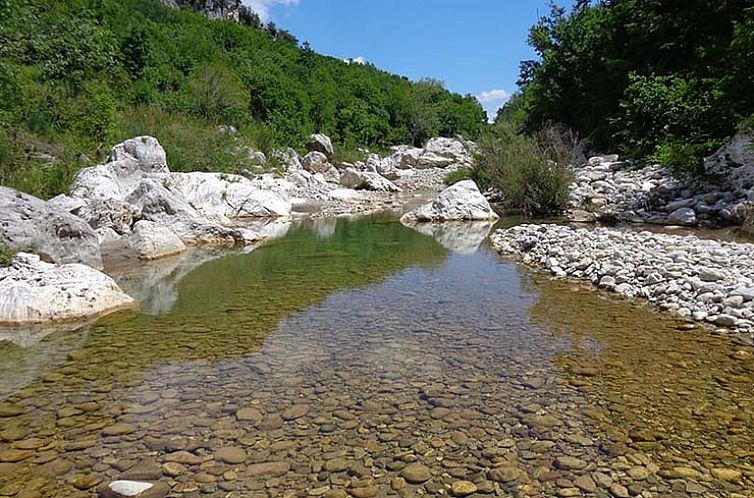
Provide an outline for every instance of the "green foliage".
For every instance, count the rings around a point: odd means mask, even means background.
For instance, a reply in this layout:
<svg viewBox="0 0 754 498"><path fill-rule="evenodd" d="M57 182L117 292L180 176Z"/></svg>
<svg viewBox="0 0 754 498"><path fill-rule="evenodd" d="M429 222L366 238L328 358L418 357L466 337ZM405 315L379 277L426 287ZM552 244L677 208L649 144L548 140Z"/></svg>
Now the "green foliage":
<svg viewBox="0 0 754 498"><path fill-rule="evenodd" d="M551 127L545 129L534 137L521 134L510 123L500 123L480 142L481 152L478 158L479 167L487 173L491 179L492 184L503 191L506 207L519 209L528 215L537 216L561 213L567 206L569 198L569 187L573 178L571 167L573 148L568 146L559 130Z"/></svg>
<svg viewBox="0 0 754 498"><path fill-rule="evenodd" d="M14 252L9 248L8 248L6 244L0 241L0 266L8 266L12 261L14 256Z"/></svg>
<svg viewBox="0 0 754 498"><path fill-rule="evenodd" d="M236 172L248 164L239 149L250 146L267 153L278 147L302 147L309 134L322 131L347 150L355 151L360 146L379 148L399 143L420 143L439 133L475 138L486 126L483 109L473 97L450 94L439 82L429 80L415 83L368 65L352 64L317 54L306 45L299 48L293 35L272 25L264 25L248 9L241 12L241 23L209 20L191 10L192 1L181 1L182 10L168 9L157 0L0 0L0 151L0 182L48 196L58 193L85 162L78 159L84 154L93 161L102 160L111 144L130 135L151 134L163 143L176 169L219 169ZM238 134L232 138L216 131L219 124L236 126Z"/></svg>
<svg viewBox="0 0 754 498"><path fill-rule="evenodd" d="M449 186L464 180L470 179L474 181L481 191L485 191L492 183L492 179L487 170L482 167L481 162L476 162L472 167L462 168L449 172L444 179L444 183Z"/></svg>
<svg viewBox="0 0 754 498"><path fill-rule="evenodd" d="M526 129L533 132L549 122L561 122L587 138L596 150L621 148L638 159L653 157L669 158L678 168L685 162L693 169L696 161L689 161L691 153L699 158L734 132L738 121L751 113L754 99L754 8L747 0L697 0L686 2L668 2L637 0L585 1L578 1L570 13L556 6L531 29L529 39L538 56L538 60L522 62L521 72L522 104Z"/></svg>

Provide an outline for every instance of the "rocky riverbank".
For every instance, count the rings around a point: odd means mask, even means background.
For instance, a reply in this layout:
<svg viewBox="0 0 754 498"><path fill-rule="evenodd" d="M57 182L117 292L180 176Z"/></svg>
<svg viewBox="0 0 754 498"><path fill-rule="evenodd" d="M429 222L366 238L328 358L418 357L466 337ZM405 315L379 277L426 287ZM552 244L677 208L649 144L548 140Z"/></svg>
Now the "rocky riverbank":
<svg viewBox="0 0 754 498"><path fill-rule="evenodd" d="M424 148L397 146L386 157L366 153L364 161L337 164L330 138L313 134L304 157L291 149L272 152L282 169L278 173L238 174L203 172L171 172L168 166L166 152L153 137L136 137L113 147L106 163L79 171L69 192L46 201L0 186L0 242L12 250L32 253L43 260L28 265L30 255L15 262L0 279L0 323L13 326L96 316L124 306L110 306L110 292L97 293L106 287L128 298L113 281L98 271L109 262L120 266L178 255L197 245L253 246L285 233L292 219L307 217L320 218L400 209L411 206L442 189L447 171L471 165L476 145L459 139L438 138L430 140ZM63 295L72 282L108 281L108 285L94 285L88 290L75 285L68 299L51 300L49 309L42 309L45 299L38 298L57 286ZM33 297L18 297L24 280L45 283L31 286ZM466 199L447 196L446 202L465 203ZM254 151L261 164L268 164L266 155ZM60 276L59 280L49 280L52 274ZM487 203L474 186L477 197Z"/></svg>
<svg viewBox="0 0 754 498"><path fill-rule="evenodd" d="M754 137L751 132L740 132L730 142L704 161L703 175L696 177L679 177L661 165L652 165L639 169L629 161L620 160L618 155L591 157L589 161L575 168L575 179L571 187L571 218L577 222L614 221L682 226L717 225L744 225L744 229L750 229L754 216Z"/></svg>
<svg viewBox="0 0 754 498"><path fill-rule="evenodd" d="M706 240L693 236L679 236L646 232L619 231L605 228L581 229L556 225L521 225L509 229L496 231L491 237L492 244L500 253L514 257L529 265L544 269L556 277L578 279L628 298L644 299L663 310L722 329L750 335L754 330L754 245Z"/></svg>

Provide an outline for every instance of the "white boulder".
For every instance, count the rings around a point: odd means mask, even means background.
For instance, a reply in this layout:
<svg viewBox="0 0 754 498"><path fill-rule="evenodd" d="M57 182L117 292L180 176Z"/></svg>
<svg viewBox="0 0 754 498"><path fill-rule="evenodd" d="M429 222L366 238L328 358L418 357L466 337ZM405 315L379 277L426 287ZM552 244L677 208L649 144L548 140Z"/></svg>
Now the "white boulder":
<svg viewBox="0 0 754 498"><path fill-rule="evenodd" d="M84 220L54 205L30 195L5 187L0 187L0 243L18 251L32 252L56 263L82 263L97 268L102 268L102 261L97 234Z"/></svg>
<svg viewBox="0 0 754 498"><path fill-rule="evenodd" d="M0 268L0 324L6 326L17 326L55 322L84 320L135 306L134 300L123 292L110 277L88 266L81 264L56 265L41 261L38 256L25 253L20 253L15 256L11 266Z"/></svg>
<svg viewBox="0 0 754 498"><path fill-rule="evenodd" d="M289 200L278 192L257 188L253 182L242 176L222 173L192 172L194 173L172 173L177 190L189 205L193 206L197 212L211 220L227 224L234 218L257 217L282 217L289 216L291 211L291 205Z"/></svg>
<svg viewBox="0 0 754 498"><path fill-rule="evenodd" d="M326 155L318 151L314 151L309 153L301 159L301 163L304 169L312 173L323 173L332 167Z"/></svg>
<svg viewBox="0 0 754 498"><path fill-rule="evenodd" d="M318 152L323 154L329 158L334 155L334 149L330 138L323 134L314 134L310 136L308 147L309 152Z"/></svg>
<svg viewBox="0 0 754 498"><path fill-rule="evenodd" d="M352 168L347 168L340 177L340 185L349 188L359 190L369 190L387 192L399 192L402 190L389 180L385 178L378 173L367 171L358 171Z"/></svg>
<svg viewBox="0 0 754 498"><path fill-rule="evenodd" d="M169 228L153 222L145 220L141 220L134 224L132 233L128 239L129 246L137 255L139 259L148 260L154 260L184 252L187 248L180 238Z"/></svg>
<svg viewBox="0 0 754 498"><path fill-rule="evenodd" d="M694 226L697 222L696 212L692 209L687 207L683 207L675 210L668 215L668 223L672 225L687 226Z"/></svg>
<svg viewBox="0 0 754 498"><path fill-rule="evenodd" d="M434 201L404 215L400 220L405 222L410 221L428 222L435 221L469 221L496 220L500 217L493 211L485 197L480 192L475 182L471 180L466 180L457 183L444 190Z"/></svg>

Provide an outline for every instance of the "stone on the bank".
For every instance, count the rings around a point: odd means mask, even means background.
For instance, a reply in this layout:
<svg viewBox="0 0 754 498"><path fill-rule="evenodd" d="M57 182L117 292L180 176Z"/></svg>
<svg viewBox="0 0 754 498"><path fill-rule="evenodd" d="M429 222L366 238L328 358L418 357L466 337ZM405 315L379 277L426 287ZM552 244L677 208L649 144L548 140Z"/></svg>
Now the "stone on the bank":
<svg viewBox="0 0 754 498"><path fill-rule="evenodd" d="M30 324L82 320L99 316L135 306L133 299L124 293L110 277L88 266L79 264L56 265L41 261L38 256L24 253L18 253L10 266L0 268L0 324L16 326Z"/></svg>
<svg viewBox="0 0 754 498"><path fill-rule="evenodd" d="M400 220L405 221L417 221L421 222L442 221L460 221L495 220L500 217L492 210L489 203L479 190L475 182L471 180L466 180L457 183L444 190L434 201L404 215Z"/></svg>
<svg viewBox="0 0 754 498"><path fill-rule="evenodd" d="M689 226L694 226L697 222L696 212L690 208L679 208L669 214L668 219L668 223L672 225Z"/></svg>
<svg viewBox="0 0 754 498"><path fill-rule="evenodd" d="M148 260L153 260L181 253L187 249L185 244L181 240L171 229L151 221L141 220L134 225L133 232L128 239L130 247L135 251L139 259Z"/></svg>
<svg viewBox="0 0 754 498"><path fill-rule="evenodd" d="M304 169L312 173L322 173L328 170L331 166L326 155L320 152L315 151L309 153L301 159L301 163Z"/></svg>
<svg viewBox="0 0 754 498"><path fill-rule="evenodd" d="M340 185L350 189L379 191L386 192L399 192L402 190L392 182L378 173L365 171L358 171L352 168L347 168L340 177Z"/></svg>
<svg viewBox="0 0 754 498"><path fill-rule="evenodd" d="M99 239L95 231L82 219L66 211L37 198L6 187L0 187L0 243L18 251L32 252L55 263L82 263L98 269L103 267L99 246Z"/></svg>
<svg viewBox="0 0 754 498"><path fill-rule="evenodd" d="M307 147L310 152L318 152L323 154L329 158L334 155L334 149L330 138L323 134L314 134L310 136L309 141Z"/></svg>
<svg viewBox="0 0 754 498"><path fill-rule="evenodd" d="M192 172L194 173L173 173L172 178L175 182L175 187L185 201L199 213L208 219L222 223L227 223L230 219L252 217L282 217L289 216L291 211L291 204L285 194L271 190L257 188L253 182L242 176L222 173Z"/></svg>

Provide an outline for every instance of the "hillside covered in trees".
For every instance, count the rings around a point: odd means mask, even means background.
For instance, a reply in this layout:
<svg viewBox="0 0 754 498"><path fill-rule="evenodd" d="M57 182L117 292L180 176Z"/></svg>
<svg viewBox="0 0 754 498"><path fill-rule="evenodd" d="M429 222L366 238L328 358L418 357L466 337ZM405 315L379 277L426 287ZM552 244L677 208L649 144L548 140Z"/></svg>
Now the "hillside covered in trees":
<svg viewBox="0 0 754 498"><path fill-rule="evenodd" d="M555 7L530 30L529 42L538 55L538 59L521 63L520 93L499 113L498 121L523 123L526 131L533 132L551 123L564 125L588 140L592 149L607 151L618 150L634 158L657 161L681 171L693 171L704 155L709 153L743 124L750 123L754 107L754 2L750 0L578 0L570 10Z"/></svg>
<svg viewBox="0 0 754 498"><path fill-rule="evenodd" d="M346 62L317 54L305 43L300 45L293 35L272 25L263 26L256 17L242 11L239 20L211 20L186 8L170 9L157 0L0 0L0 182L46 198L63 190L80 167L101 159L111 144L134 135L152 134L165 145L173 170L238 170L254 159L237 153L239 143L267 152L274 147L301 145L308 133L321 132L331 135L343 150L354 150L359 146L380 147L398 143L420 143L432 136L461 134L474 139L485 127L486 115L474 97L450 93L434 80L414 82L367 65ZM239 129L234 136L222 132L223 124Z"/></svg>

